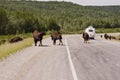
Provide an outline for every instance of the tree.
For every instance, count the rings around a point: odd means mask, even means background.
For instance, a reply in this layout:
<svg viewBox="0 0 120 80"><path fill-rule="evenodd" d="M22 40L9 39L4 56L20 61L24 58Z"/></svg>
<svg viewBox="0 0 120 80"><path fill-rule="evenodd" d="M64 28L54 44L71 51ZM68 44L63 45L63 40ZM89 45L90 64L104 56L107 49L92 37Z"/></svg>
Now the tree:
<svg viewBox="0 0 120 80"><path fill-rule="evenodd" d="M48 30L52 30L59 31L60 30L60 26L53 20L51 18L49 25L48 26Z"/></svg>
<svg viewBox="0 0 120 80"><path fill-rule="evenodd" d="M5 32L5 29L7 25L9 20L6 12L5 9L0 9L0 34L5 34L6 30Z"/></svg>

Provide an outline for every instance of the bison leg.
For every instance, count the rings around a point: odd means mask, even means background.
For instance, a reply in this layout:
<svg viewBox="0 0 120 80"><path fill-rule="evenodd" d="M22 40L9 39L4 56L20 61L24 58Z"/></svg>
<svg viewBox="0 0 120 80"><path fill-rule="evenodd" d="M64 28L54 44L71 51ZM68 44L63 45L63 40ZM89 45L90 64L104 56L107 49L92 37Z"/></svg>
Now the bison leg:
<svg viewBox="0 0 120 80"><path fill-rule="evenodd" d="M53 40L53 45L57 44L56 43L56 39Z"/></svg>
<svg viewBox="0 0 120 80"><path fill-rule="evenodd" d="M38 40L34 39L35 46L37 46L37 41Z"/></svg>
<svg viewBox="0 0 120 80"><path fill-rule="evenodd" d="M60 44L63 45L63 43L61 39L59 41L59 46Z"/></svg>
<svg viewBox="0 0 120 80"><path fill-rule="evenodd" d="M42 46L42 40L40 40L40 42L39 46Z"/></svg>

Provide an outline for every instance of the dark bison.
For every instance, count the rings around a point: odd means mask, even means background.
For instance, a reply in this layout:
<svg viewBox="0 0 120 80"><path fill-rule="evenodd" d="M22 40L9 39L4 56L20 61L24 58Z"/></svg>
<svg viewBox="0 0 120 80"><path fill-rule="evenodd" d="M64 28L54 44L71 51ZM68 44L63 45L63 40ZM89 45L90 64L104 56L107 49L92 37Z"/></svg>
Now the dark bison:
<svg viewBox="0 0 120 80"><path fill-rule="evenodd" d="M108 37L110 41L112 38L113 37L109 35Z"/></svg>
<svg viewBox="0 0 120 80"><path fill-rule="evenodd" d="M100 35L101 38L104 36Z"/></svg>
<svg viewBox="0 0 120 80"><path fill-rule="evenodd" d="M33 32L34 43L36 47L37 46L37 42L40 41L39 47L40 46L42 46L42 41L43 37L45 34L45 32L40 32L36 30Z"/></svg>
<svg viewBox="0 0 120 80"><path fill-rule="evenodd" d="M116 37L115 36L111 36L111 39L116 39Z"/></svg>
<svg viewBox="0 0 120 80"><path fill-rule="evenodd" d="M12 43L17 42L24 40L20 37L15 37L9 40L11 41L8 42Z"/></svg>
<svg viewBox="0 0 120 80"><path fill-rule="evenodd" d="M89 36L87 32L83 32L83 35L84 43L87 43L88 39L89 41Z"/></svg>
<svg viewBox="0 0 120 80"><path fill-rule="evenodd" d="M56 40L59 40L59 45L63 45L62 38L62 37L61 33L57 31L57 32L51 34L51 38L53 41L53 45L55 45L56 44Z"/></svg>
<svg viewBox="0 0 120 80"><path fill-rule="evenodd" d="M116 37L106 34L104 34L104 38L107 39L111 40L112 39L116 39Z"/></svg>
<svg viewBox="0 0 120 80"><path fill-rule="evenodd" d="M106 39L110 38L109 37L109 36L106 32L104 35L105 40Z"/></svg>

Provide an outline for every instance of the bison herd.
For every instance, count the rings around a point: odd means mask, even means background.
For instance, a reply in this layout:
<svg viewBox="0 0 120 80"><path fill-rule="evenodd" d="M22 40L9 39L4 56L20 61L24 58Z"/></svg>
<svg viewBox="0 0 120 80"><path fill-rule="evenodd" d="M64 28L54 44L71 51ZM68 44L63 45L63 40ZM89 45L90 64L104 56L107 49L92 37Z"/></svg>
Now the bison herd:
<svg viewBox="0 0 120 80"><path fill-rule="evenodd" d="M106 32L104 35L100 35L100 37L105 39L108 40L120 40L120 38L114 37L116 36L108 35ZM84 31L82 36L84 40L84 43L88 43L89 38L90 40L88 33L85 32Z"/></svg>
<svg viewBox="0 0 120 80"><path fill-rule="evenodd" d="M40 46L44 45L42 43L43 36L47 34L44 32L40 32L36 30L33 32L34 45L37 46L37 42L39 41L39 46ZM51 34L51 38L53 42L53 45L56 45L56 40L59 40L59 45L63 45L62 38L62 36L60 32L58 31L55 32ZM100 35L101 38L103 38L103 37L108 40L110 40L114 39L115 41L116 37L114 36L108 35L106 32L104 35ZM83 32L83 35L82 36L84 40L84 43L88 43L89 38L90 40L88 33L87 32ZM19 37L15 37L11 39L10 42L10 43L19 42L17 41L21 41L24 39ZM119 40L120 40L120 39L119 38Z"/></svg>
<svg viewBox="0 0 120 80"><path fill-rule="evenodd" d="M39 41L39 46L40 46L44 45L42 43L43 36L47 34L46 33L42 31L42 32L37 31L39 30L35 30L33 33L33 37L35 46L37 46L37 42ZM52 42L53 40L53 45L56 45L56 40L59 40L59 45L63 45L62 38L62 36L60 32L58 31L57 31L51 34L51 36ZM23 38L16 36L18 37L15 37L11 38L9 42L12 43L18 42L23 40Z"/></svg>
<svg viewBox="0 0 120 80"><path fill-rule="evenodd" d="M114 36L110 35L109 36L106 32L105 34L100 36L102 38L103 37L107 40L113 40L111 39L115 40L118 39Z"/></svg>
<svg viewBox="0 0 120 80"><path fill-rule="evenodd" d="M43 37L45 34L45 32L40 32L36 30L33 32L34 43L36 47L37 45L38 40L40 42L39 46L42 46L42 41ZM59 45L63 45L62 38L62 36L60 32L58 31L55 32L51 34L51 38L53 42L53 45L56 45L56 40L59 40ZM90 38L89 37L88 33L86 32L84 32L83 35L84 43L87 43Z"/></svg>
<svg viewBox="0 0 120 80"><path fill-rule="evenodd" d="M42 46L42 41L43 37L45 34L45 32L40 32L36 30L33 32L34 43L36 47L37 45L38 40L40 42L39 46ZM53 45L57 44L56 43L56 40L59 40L59 45L63 45L62 38L62 36L60 32L58 31L56 32L51 34L51 38L53 41Z"/></svg>

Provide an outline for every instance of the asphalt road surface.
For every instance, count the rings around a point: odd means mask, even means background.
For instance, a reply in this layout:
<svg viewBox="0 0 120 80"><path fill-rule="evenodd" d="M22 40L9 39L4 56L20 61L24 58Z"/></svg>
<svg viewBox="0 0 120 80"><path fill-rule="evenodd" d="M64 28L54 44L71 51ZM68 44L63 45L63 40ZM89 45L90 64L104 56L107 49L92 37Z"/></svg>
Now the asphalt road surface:
<svg viewBox="0 0 120 80"><path fill-rule="evenodd" d="M83 38L82 40L81 35L72 35L68 36L64 36L63 38L63 41L64 45L62 46L56 45L52 45L52 42L50 38L44 39L43 42L43 47L35 46L34 45L16 53L17 54L12 55L6 59L0 61L0 80L120 80L120 42L101 39L100 36L96 36L96 39L94 40L90 40L88 44L84 43L83 42Z"/></svg>

